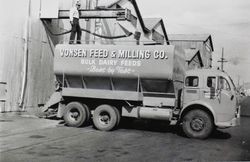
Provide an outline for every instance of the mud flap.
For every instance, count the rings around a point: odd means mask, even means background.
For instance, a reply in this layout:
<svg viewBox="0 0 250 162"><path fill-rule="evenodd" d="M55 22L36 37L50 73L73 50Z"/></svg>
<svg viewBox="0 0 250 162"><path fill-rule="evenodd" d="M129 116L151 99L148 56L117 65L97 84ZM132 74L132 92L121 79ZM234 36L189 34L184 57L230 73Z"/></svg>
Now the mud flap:
<svg viewBox="0 0 250 162"><path fill-rule="evenodd" d="M62 97L61 92L54 92L51 96L49 100L47 102L42 109L42 112L46 112L50 107L58 103L62 100Z"/></svg>
<svg viewBox="0 0 250 162"><path fill-rule="evenodd" d="M65 104L59 103L58 107L57 118L62 118L63 117L66 106Z"/></svg>

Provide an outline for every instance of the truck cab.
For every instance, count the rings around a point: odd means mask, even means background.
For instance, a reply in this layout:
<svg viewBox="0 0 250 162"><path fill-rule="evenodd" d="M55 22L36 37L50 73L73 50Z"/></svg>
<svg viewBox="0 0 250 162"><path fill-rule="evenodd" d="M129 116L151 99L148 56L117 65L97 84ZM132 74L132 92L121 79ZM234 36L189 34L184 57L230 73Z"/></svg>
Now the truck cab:
<svg viewBox="0 0 250 162"><path fill-rule="evenodd" d="M194 114L192 119L188 119L190 126L190 131L198 132L207 124L205 119L198 117L201 115L199 111L201 111L207 114L210 121L212 121L211 126L212 127L225 128L234 126L239 125L240 108L238 100L238 95L234 84L231 78L225 73L218 70L206 69L199 69L188 71L187 70L184 82L183 97L183 107L181 113L181 117L185 116L189 113L196 111ZM183 122L185 123L185 119Z"/></svg>

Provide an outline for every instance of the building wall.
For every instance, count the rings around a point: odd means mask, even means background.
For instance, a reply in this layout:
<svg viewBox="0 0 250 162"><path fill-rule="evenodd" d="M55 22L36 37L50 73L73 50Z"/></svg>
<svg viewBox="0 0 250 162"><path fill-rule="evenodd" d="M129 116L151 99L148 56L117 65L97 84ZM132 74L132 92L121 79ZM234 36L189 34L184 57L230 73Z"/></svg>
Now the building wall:
<svg viewBox="0 0 250 162"><path fill-rule="evenodd" d="M158 41L158 43L161 43L166 45L167 44L166 40L164 36L164 32L160 24L159 24L153 29L152 33L153 32L151 35L151 39L154 40L154 36L156 38L155 41L159 40Z"/></svg>
<svg viewBox="0 0 250 162"><path fill-rule="evenodd" d="M47 35L39 18L40 0L34 0L30 1L26 0L19 1L17 0L11 1L1 1L1 12L5 12L1 16L0 32L1 36L0 42L0 47L1 51L0 56L1 63L0 72L0 80L6 82L7 82L7 101L5 105L5 111L14 111L23 110L23 106L27 108L37 106L37 103L45 101L51 93L53 89L53 81L54 79L52 71L53 63L53 57L51 49L49 45ZM25 50L25 40L28 40L27 74L27 80L24 93L24 103L20 108L19 103L22 90L23 79L25 76ZM28 37L26 38L26 32Z"/></svg>
<svg viewBox="0 0 250 162"><path fill-rule="evenodd" d="M1 18L0 31L1 36L0 41L0 81L7 82L7 99L4 111L19 111L35 107L40 103L45 103L54 90L53 60L53 54L54 46L68 37L69 36L55 37L48 35L39 17L40 7L40 0L14 0L10 1L0 1ZM53 20L51 26L51 30L54 32L60 32L65 29L64 24L61 20ZM24 94L23 103L21 106L19 105L22 91L22 87L25 76L25 71L27 71L27 76ZM60 8L67 8L72 5L72 1L60 0ZM27 70L25 70L25 40L27 40L28 44ZM26 32L28 36L26 38Z"/></svg>
<svg viewBox="0 0 250 162"><path fill-rule="evenodd" d="M192 60L187 63L188 70L189 69L196 69L201 68L201 66L198 56L196 55Z"/></svg>
<svg viewBox="0 0 250 162"><path fill-rule="evenodd" d="M204 68L210 68L212 66L212 62L211 60L212 56L212 52L211 52L207 49L205 44L203 42L199 41L175 41L171 40L170 43L171 44L180 46L185 49L199 49L200 51L200 52L204 66Z"/></svg>
<svg viewBox="0 0 250 162"><path fill-rule="evenodd" d="M201 54L204 64L204 67L209 68L213 67L212 66L212 52L207 48L205 44L203 46L203 50Z"/></svg>

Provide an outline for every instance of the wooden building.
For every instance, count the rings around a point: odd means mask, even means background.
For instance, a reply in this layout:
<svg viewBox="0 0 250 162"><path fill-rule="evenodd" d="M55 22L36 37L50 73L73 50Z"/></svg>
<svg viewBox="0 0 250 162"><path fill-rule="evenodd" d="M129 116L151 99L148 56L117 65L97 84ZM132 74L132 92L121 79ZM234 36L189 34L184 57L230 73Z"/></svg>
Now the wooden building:
<svg viewBox="0 0 250 162"><path fill-rule="evenodd" d="M184 48L185 49L197 49L201 52L200 53L204 67L205 68L211 68L212 66L212 52L214 51L212 39L211 35L207 34L202 35L198 34L169 34L168 36L170 43L170 44L177 45L178 45Z"/></svg>

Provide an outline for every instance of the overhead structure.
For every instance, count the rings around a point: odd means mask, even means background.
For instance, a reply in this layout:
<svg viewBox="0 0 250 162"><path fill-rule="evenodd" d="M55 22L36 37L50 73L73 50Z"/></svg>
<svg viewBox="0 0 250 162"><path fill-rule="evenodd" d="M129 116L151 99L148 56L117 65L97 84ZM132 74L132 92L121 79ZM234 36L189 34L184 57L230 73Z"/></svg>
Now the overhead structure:
<svg viewBox="0 0 250 162"><path fill-rule="evenodd" d="M97 7L99 8L93 9L83 9L79 10L80 12L80 18L83 19L95 19L99 18L106 19L115 19L123 21L125 20L130 21L132 16L130 15L132 15L130 10L125 8L126 9L116 9ZM41 3L40 15L40 19L44 20L45 19L68 19L69 17L69 10L60 10L59 8L59 4L58 0L49 1L47 0L42 0Z"/></svg>
<svg viewBox="0 0 250 162"><path fill-rule="evenodd" d="M80 12L80 18L85 19L95 19L99 18L123 20L127 20L130 21L131 19L131 11L128 9L91 9L89 10L79 10ZM59 10L58 17L58 19L68 19L69 17L69 10Z"/></svg>

